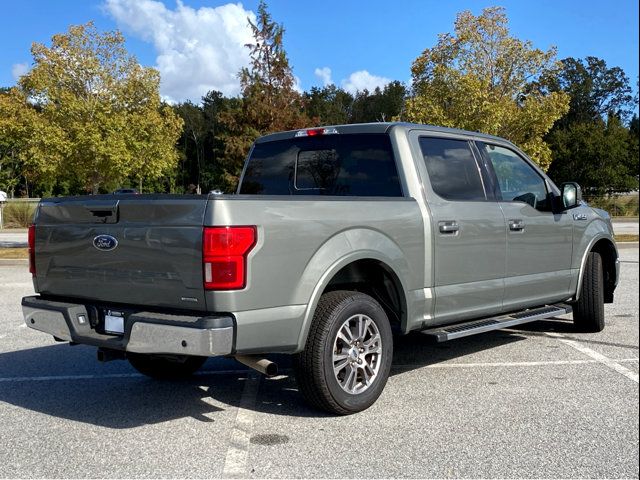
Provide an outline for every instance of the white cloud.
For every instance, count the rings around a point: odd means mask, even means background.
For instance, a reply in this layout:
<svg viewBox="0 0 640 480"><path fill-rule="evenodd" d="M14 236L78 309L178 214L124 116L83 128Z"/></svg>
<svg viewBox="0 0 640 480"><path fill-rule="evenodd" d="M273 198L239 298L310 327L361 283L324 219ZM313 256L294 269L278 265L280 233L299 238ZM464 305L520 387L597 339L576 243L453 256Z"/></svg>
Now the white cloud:
<svg viewBox="0 0 640 480"><path fill-rule="evenodd" d="M321 68L316 68L314 72L315 76L319 78L322 82L323 86L325 86L325 87L334 83L332 79L332 72L330 68L328 67L325 67Z"/></svg>
<svg viewBox="0 0 640 480"><path fill-rule="evenodd" d="M249 64L249 51L244 45L253 41L247 18L254 22L256 18L254 13L243 8L242 4L228 4L213 8L209 7L191 8L178 1L174 10L168 9L162 2L154 0L106 0L105 7L121 28L153 44L157 54L156 65L161 75L161 93L163 98L175 101L189 99L197 103L208 90L216 89L229 96L239 94L238 71Z"/></svg>
<svg viewBox="0 0 640 480"><path fill-rule="evenodd" d="M18 79L29 71L29 65L26 63L19 63L12 65L11 71L13 79L17 81Z"/></svg>
<svg viewBox="0 0 640 480"><path fill-rule="evenodd" d="M360 70L351 74L348 79L344 79L341 83L343 88L350 93L354 94L358 91L366 89L370 92L374 91L376 87L384 88L392 80L387 78L370 74L367 70Z"/></svg>

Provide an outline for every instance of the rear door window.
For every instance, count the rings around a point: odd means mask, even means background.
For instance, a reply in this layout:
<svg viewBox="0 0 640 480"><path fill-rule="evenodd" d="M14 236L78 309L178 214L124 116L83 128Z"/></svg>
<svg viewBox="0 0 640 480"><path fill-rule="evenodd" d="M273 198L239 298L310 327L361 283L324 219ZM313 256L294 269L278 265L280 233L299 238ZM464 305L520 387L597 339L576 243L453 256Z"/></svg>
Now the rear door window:
<svg viewBox="0 0 640 480"><path fill-rule="evenodd" d="M402 196L402 190L390 140L387 134L336 134L313 137L303 137L255 144L250 157L240 189L240 194L285 195L371 196L396 197Z"/></svg>
<svg viewBox="0 0 640 480"><path fill-rule="evenodd" d="M487 199L484 188L479 167L473 154L468 141L444 138L428 137L421 137L419 143L432 188L437 195L447 200L458 201L483 201Z"/></svg>

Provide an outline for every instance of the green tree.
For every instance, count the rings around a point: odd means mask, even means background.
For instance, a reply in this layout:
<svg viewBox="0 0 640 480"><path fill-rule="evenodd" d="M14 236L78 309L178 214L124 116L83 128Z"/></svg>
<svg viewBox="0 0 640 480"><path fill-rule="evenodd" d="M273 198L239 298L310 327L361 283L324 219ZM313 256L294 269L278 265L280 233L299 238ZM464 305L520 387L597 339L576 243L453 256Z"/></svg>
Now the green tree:
<svg viewBox="0 0 640 480"><path fill-rule="evenodd" d="M506 13L502 7L486 8L478 17L467 11L458 14L454 27L454 34L440 34L435 47L425 49L412 65L412 94L407 100L401 119L411 121L460 128L502 136L516 143L545 169L551 161L551 151L543 139L555 121L567 111L569 98L564 92L549 92L538 83L539 78L552 76L558 69L555 48L545 51L534 48L530 41L522 41L510 35Z"/></svg>
<svg viewBox="0 0 640 480"><path fill-rule="evenodd" d="M569 110L555 125L560 128L575 122L595 121L605 119L610 115L614 115L623 120L627 120L631 113L634 102L628 77L620 67L607 67L605 60L590 56L583 59L567 58L562 60L560 70L540 80L552 91L566 93L570 96Z"/></svg>
<svg viewBox="0 0 640 480"><path fill-rule="evenodd" d="M130 177L141 186L144 179L158 179L173 169L177 159L175 144L182 127L182 122L169 107L161 102L159 94L159 73L153 69L140 66L135 59L126 52L122 35L118 32L99 33L91 22L85 25L70 27L68 33L53 35L50 47L35 42L31 48L35 66L18 81L24 95L37 104L42 121L60 136L56 141L40 142L32 147L31 156L52 165L60 178L71 178L83 184L86 189L94 193L120 185Z"/></svg>
<svg viewBox="0 0 640 480"><path fill-rule="evenodd" d="M295 80L283 44L284 27L272 21L265 2L260 0L256 25L249 20L255 42L246 46L250 49L250 66L241 70L239 74L242 93L242 100L238 108L221 113L220 119L226 130L223 139L225 143L225 155L223 161L225 172L225 178L229 188L236 184L250 146L257 137L270 132L300 128L308 124L309 120L303 112L303 97L295 90Z"/></svg>
<svg viewBox="0 0 640 480"><path fill-rule="evenodd" d="M606 123L601 120L586 122L574 122L565 127L554 130L549 136L549 141L553 148L554 158L548 173L556 182L575 181L581 185L587 195L593 196L629 191L638 188L638 143L615 115L611 115Z"/></svg>
<svg viewBox="0 0 640 480"><path fill-rule="evenodd" d="M24 181L25 193L29 195L29 184L37 181L50 184L55 182L56 169L60 161L60 152L64 150L64 134L61 129L52 124L45 119L41 112L31 104L19 89L13 88L0 93L0 187L4 188L13 196L18 185Z"/></svg>
<svg viewBox="0 0 640 480"><path fill-rule="evenodd" d="M204 166L205 148L206 138L209 132L202 107L188 101L175 106L174 110L182 119L184 123L184 128L179 142L182 147L185 160L186 159L194 160L192 168L195 172L195 179L196 185L200 185L202 181L201 179Z"/></svg>
<svg viewBox="0 0 640 480"><path fill-rule="evenodd" d="M546 138L553 152L553 160L548 172L556 182L577 181L589 195L599 195L632 190L638 187L638 146L637 135L633 135L634 123L632 119L629 130L624 124L635 104L628 78L620 67L607 67L605 60L588 56L585 60L570 58L562 60L558 75L541 79L541 83L546 83L549 89L567 94L570 98L570 109L554 126Z"/></svg>
<svg viewBox="0 0 640 480"><path fill-rule="evenodd" d="M311 118L311 124L316 126L325 125L336 125L345 124L350 122L351 113L354 97L343 89L332 84L321 88L317 87L312 87L310 91L304 94L306 110L306 114Z"/></svg>
<svg viewBox="0 0 640 480"><path fill-rule="evenodd" d="M382 89L378 87L371 93L367 90L359 92L355 95L350 122L355 123L378 122L390 121L400 116L403 108L406 95L406 87L400 81L392 81Z"/></svg>

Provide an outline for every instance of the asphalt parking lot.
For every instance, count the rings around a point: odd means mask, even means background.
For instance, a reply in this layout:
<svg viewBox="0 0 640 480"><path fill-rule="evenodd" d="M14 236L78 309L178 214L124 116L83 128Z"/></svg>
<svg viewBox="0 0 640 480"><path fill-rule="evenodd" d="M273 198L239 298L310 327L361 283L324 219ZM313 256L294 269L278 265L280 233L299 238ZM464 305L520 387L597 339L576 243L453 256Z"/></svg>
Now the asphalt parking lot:
<svg viewBox="0 0 640 480"><path fill-rule="evenodd" d="M286 477L378 478L383 477L638 478L638 247L621 249L621 281L614 304L606 306L607 328L600 334L576 334L567 320L560 318L435 345L419 334L396 339L393 373L381 398L370 410L348 417L331 417L310 409L301 400L284 358L283 375L272 379L261 378L231 360L211 359L193 380L176 383L155 382L137 374L126 362L97 363L94 348L55 343L49 336L23 327L19 301L33 290L25 262L0 262L0 477Z"/></svg>

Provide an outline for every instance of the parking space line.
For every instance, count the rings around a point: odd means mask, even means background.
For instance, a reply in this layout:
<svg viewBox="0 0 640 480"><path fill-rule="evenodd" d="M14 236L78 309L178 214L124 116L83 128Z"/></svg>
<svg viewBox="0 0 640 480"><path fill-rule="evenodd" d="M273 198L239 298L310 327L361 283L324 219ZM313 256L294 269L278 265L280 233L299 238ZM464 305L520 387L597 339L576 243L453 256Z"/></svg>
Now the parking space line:
<svg viewBox="0 0 640 480"><path fill-rule="evenodd" d="M62 375L23 377L0 377L0 383L17 382L28 382L55 381L78 380L91 380L96 379L101 380L106 379L129 378L147 378L145 375L137 373L124 373L120 374L88 375ZM195 376L218 375L241 374L247 374L249 370L221 370L217 371L207 371L197 372Z"/></svg>
<svg viewBox="0 0 640 480"><path fill-rule="evenodd" d="M598 362L628 378L636 383L639 383L639 374L632 371L621 365L620 363L585 346L576 341L567 339L557 332L545 332L549 336L555 338L597 361Z"/></svg>
<svg viewBox="0 0 640 480"><path fill-rule="evenodd" d="M575 365L599 363L599 360L588 360L565 360L543 361L508 362L465 363L444 363L427 365L421 368L438 369L445 369L450 368L454 369L459 368L471 368L520 367L550 366L559 365ZM420 365L392 365L392 370L394 369L414 368ZM637 362L639 358L627 358L625 359L617 360L620 362Z"/></svg>
<svg viewBox="0 0 640 480"><path fill-rule="evenodd" d="M247 378L244 386L237 413L235 422L226 454L224 466L222 474L223 478L247 478L248 449L253 426L253 422L255 414L255 405L261 378L258 374L252 372Z"/></svg>

